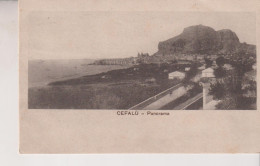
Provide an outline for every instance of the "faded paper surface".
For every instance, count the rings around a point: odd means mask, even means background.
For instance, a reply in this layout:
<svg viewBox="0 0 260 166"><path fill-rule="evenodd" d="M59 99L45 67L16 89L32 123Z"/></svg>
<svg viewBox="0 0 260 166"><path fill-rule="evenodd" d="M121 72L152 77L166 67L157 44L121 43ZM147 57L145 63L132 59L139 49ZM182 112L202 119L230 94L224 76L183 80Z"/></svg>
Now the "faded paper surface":
<svg viewBox="0 0 260 166"><path fill-rule="evenodd" d="M138 110L139 115L122 115L121 110L111 108L103 109L78 109L69 107L56 109L51 106L45 107L36 105L29 109L28 88L43 85L36 82L30 83L32 75L40 80L46 76L29 70L28 66L31 60L38 60L39 62L34 69L40 68L40 64L47 60L64 60L65 65L79 59L125 58L135 56L139 50L145 52L153 53L157 51L157 46L159 42L178 35L182 32L183 28L199 23L212 27L217 30L229 28L236 32L241 42L245 42L256 45L258 51L259 31L259 3L255 1L221 1L217 2L201 1L190 2L186 1L162 1L158 2L154 1L84 1L78 0L73 2L69 1L27 1L20 1L19 14L20 33L19 38L19 48L20 64L19 68L20 86L20 153L246 153L259 152L260 148L259 140L260 136L260 114L258 110L159 110L151 112L168 113L170 115L147 115L149 110ZM68 70L68 77L62 80L78 78L85 75L80 73L72 77ZM65 66L57 66L54 71L58 71ZM52 83L54 76L48 80ZM45 100L43 95L41 101ZM170 29L173 24L174 28Z"/></svg>

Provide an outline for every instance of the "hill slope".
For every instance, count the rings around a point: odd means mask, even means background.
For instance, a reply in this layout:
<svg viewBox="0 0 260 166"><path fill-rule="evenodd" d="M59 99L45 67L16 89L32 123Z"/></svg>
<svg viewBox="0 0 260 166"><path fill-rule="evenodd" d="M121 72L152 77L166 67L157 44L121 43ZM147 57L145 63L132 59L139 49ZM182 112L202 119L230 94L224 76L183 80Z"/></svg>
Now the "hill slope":
<svg viewBox="0 0 260 166"><path fill-rule="evenodd" d="M236 33L228 29L225 29L217 31L210 27L202 25L196 25L185 28L181 34L175 37L169 39L165 41L159 42L158 47L158 52L154 54L163 54L186 53L200 53L204 54L205 53L211 54L224 53L222 54L236 53L242 50L249 53L255 54L255 49L256 49L255 45L251 45L244 43L240 43L239 39L236 34Z"/></svg>

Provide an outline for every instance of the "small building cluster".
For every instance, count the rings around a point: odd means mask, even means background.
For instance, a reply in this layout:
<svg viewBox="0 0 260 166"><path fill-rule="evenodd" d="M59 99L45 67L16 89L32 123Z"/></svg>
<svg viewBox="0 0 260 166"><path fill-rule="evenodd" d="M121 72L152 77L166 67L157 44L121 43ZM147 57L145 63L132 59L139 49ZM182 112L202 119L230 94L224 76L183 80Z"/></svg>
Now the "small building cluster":
<svg viewBox="0 0 260 166"><path fill-rule="evenodd" d="M104 59L95 61L94 64L99 65L128 65L133 64L137 62L137 57L131 57L129 58L122 58L108 59Z"/></svg>
<svg viewBox="0 0 260 166"><path fill-rule="evenodd" d="M185 78L185 73L179 71L175 71L168 74L168 76L169 79L177 79L181 80Z"/></svg>

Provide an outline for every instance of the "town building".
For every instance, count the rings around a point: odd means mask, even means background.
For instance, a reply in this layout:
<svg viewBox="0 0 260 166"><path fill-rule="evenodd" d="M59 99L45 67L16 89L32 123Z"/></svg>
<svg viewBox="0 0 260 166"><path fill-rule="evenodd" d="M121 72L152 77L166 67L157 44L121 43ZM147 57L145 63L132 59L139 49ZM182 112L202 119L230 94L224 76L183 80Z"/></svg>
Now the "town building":
<svg viewBox="0 0 260 166"><path fill-rule="evenodd" d="M228 64L224 64L223 68L226 70L233 70L233 69L232 65Z"/></svg>
<svg viewBox="0 0 260 166"><path fill-rule="evenodd" d="M185 67L185 71L190 71L190 67Z"/></svg>
<svg viewBox="0 0 260 166"><path fill-rule="evenodd" d="M205 65L203 65L197 68L200 70L204 70L205 69Z"/></svg>
<svg viewBox="0 0 260 166"><path fill-rule="evenodd" d="M214 72L215 71L211 68L208 68L202 71L202 79L203 77L206 78L214 78L215 77Z"/></svg>
<svg viewBox="0 0 260 166"><path fill-rule="evenodd" d="M185 78L185 73L179 71L175 71L168 74L168 76L169 79L180 79L181 80Z"/></svg>

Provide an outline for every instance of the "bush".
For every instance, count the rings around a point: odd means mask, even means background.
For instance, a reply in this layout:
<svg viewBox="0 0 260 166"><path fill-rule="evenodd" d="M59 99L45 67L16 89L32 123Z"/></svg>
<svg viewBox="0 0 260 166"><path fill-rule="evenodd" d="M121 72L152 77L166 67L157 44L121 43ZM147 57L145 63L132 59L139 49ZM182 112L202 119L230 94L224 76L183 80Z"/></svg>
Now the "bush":
<svg viewBox="0 0 260 166"><path fill-rule="evenodd" d="M224 98L225 94L225 87L222 83L218 82L214 83L211 83L210 86L209 91L209 95L212 95L213 97L213 99L215 99L219 100Z"/></svg>
<svg viewBox="0 0 260 166"><path fill-rule="evenodd" d="M216 64L220 67L224 66L225 62L225 61L224 57L220 56L222 57L218 57L216 60Z"/></svg>
<svg viewBox="0 0 260 166"><path fill-rule="evenodd" d="M222 78L226 76L226 70L223 68L221 67L219 67L214 70L214 74L216 78Z"/></svg>

